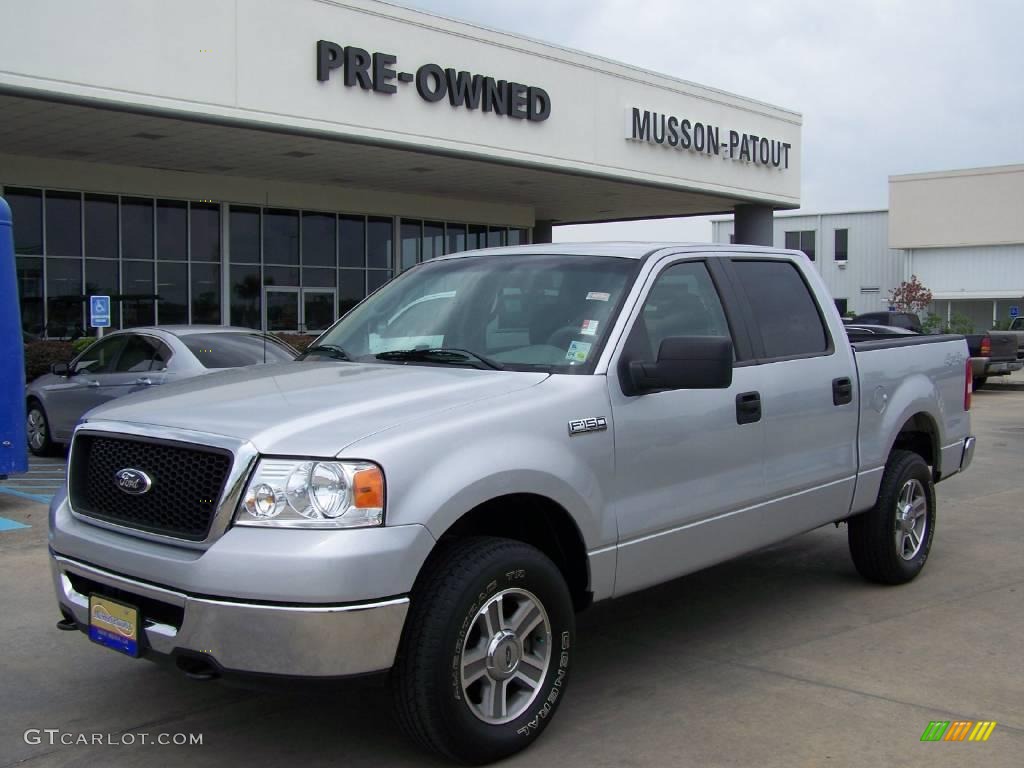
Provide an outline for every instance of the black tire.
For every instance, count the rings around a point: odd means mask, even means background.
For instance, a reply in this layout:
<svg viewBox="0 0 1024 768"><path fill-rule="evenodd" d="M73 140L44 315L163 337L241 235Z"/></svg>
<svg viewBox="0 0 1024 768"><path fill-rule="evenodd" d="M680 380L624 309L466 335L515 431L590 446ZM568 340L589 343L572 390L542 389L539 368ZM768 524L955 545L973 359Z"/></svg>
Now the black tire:
<svg viewBox="0 0 1024 768"><path fill-rule="evenodd" d="M510 539L476 537L461 540L439 552L427 563L416 584L389 684L400 726L414 741L446 758L468 764L481 764L504 758L530 746L550 722L565 693L575 629L573 605L565 580L556 565L536 548ZM514 605L517 594L523 592L537 599L547 615L550 634L547 669L533 693L518 694L522 683L510 681L509 688L525 699L507 712L510 717L518 707L526 705L521 714L509 722L498 724L487 723L473 711L475 693L490 686L490 673L464 691L462 683L462 651L481 642L479 610L500 595ZM542 654L543 639L536 645L529 639L530 648ZM517 659L512 671L525 663Z"/></svg>
<svg viewBox="0 0 1024 768"><path fill-rule="evenodd" d="M865 512L850 518L848 522L848 541L851 556L858 572L869 581L889 585L903 584L915 579L927 561L935 531L936 505L934 485L929 467L921 456L912 452L898 449L892 451L885 468L876 505ZM919 533L920 546L914 549L912 540L901 545L896 544L898 508L904 506L900 502L901 494L912 481L918 481L912 490L922 490L925 507L923 515L925 530Z"/></svg>
<svg viewBox="0 0 1024 768"><path fill-rule="evenodd" d="M972 379L972 389L975 391L979 390L983 388L987 382L987 377L976 377Z"/></svg>
<svg viewBox="0 0 1024 768"><path fill-rule="evenodd" d="M42 442L34 445L30 434L27 434L29 451L36 456L47 457L56 455L59 449L58 445L52 440L49 424L44 408L38 400L32 399L27 402L26 419L27 423L32 420L34 412L41 421L43 431L42 436ZM27 425L27 432L30 430Z"/></svg>

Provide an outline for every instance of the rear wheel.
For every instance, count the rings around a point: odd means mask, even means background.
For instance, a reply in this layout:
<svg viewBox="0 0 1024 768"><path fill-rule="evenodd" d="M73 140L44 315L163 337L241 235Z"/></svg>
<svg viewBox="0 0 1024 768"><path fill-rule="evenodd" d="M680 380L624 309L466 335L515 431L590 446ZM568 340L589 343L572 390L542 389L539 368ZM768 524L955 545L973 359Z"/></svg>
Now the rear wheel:
<svg viewBox="0 0 1024 768"><path fill-rule="evenodd" d="M894 450L890 456L884 472L876 505L871 509L850 519L848 526L849 549L856 568L865 579L882 584L901 584L913 580L922 569L928 557L935 529L936 509L934 486L929 467L922 457L910 451Z"/></svg>
<svg viewBox="0 0 1024 768"><path fill-rule="evenodd" d="M521 542L495 538L469 538L450 547L428 563L415 588L398 655L390 679L397 714L402 727L417 743L447 758L476 764L500 760L529 746L549 723L565 692L574 630L574 613L568 589L559 569L541 552Z"/></svg>
<svg viewBox="0 0 1024 768"><path fill-rule="evenodd" d="M48 420L41 404L35 400L31 400L28 404L26 419L26 433L29 451L34 455L42 457L51 456L57 452L57 445L51 440Z"/></svg>

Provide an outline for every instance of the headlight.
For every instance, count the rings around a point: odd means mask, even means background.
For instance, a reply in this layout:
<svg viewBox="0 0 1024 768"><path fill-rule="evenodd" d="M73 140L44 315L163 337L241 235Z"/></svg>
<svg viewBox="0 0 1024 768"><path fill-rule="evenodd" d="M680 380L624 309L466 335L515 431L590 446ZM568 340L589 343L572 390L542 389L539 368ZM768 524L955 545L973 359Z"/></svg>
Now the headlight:
<svg viewBox="0 0 1024 768"><path fill-rule="evenodd" d="M302 459L261 459L248 485L236 515L235 524L250 526L303 528L344 528L382 525L384 512L384 478L380 468L371 463Z"/></svg>

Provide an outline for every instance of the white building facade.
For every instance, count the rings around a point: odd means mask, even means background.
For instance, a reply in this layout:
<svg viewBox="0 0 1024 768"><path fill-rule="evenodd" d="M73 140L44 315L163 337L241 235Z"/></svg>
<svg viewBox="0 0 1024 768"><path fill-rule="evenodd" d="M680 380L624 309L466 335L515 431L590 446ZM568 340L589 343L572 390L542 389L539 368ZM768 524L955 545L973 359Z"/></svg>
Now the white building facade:
<svg viewBox="0 0 1024 768"><path fill-rule="evenodd" d="M814 260L841 311L860 313L888 308L889 292L914 274L932 293L934 300L929 310L952 324L958 321L980 331L1003 325L1024 311L1024 166L1016 165L889 177L890 209L884 210L814 215L780 214L774 218L774 245L803 251ZM713 220L713 241L721 243L729 242L734 229L731 217Z"/></svg>
<svg viewBox="0 0 1024 768"><path fill-rule="evenodd" d="M801 116L795 112L572 50L372 0L37 0L7 4L0 25L0 192L12 206L22 314L26 333L64 337L81 331L87 294L111 294L115 326L161 323L220 323L282 330L318 331L400 270L440 254L490 245L550 241L552 225L730 212L770 222L771 211L799 206Z"/></svg>

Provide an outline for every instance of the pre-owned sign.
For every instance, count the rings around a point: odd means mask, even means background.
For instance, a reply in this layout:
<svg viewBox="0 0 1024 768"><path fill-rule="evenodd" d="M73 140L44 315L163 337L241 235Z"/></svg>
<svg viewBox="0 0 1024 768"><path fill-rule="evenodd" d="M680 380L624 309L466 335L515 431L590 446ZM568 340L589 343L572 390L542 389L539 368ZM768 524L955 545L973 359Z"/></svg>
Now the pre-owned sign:
<svg viewBox="0 0 1024 768"><path fill-rule="evenodd" d="M430 63L419 66L414 73L398 70L396 55L378 52L371 53L355 46L344 46L325 40L318 40L316 47L316 74L319 82L328 82L334 70L342 70L342 80L345 86L386 94L395 94L401 84L415 83L415 88L421 99L433 103L447 99L452 107L484 111L511 118L539 122L547 120L551 112L551 100L549 94L542 88L504 80Z"/></svg>

